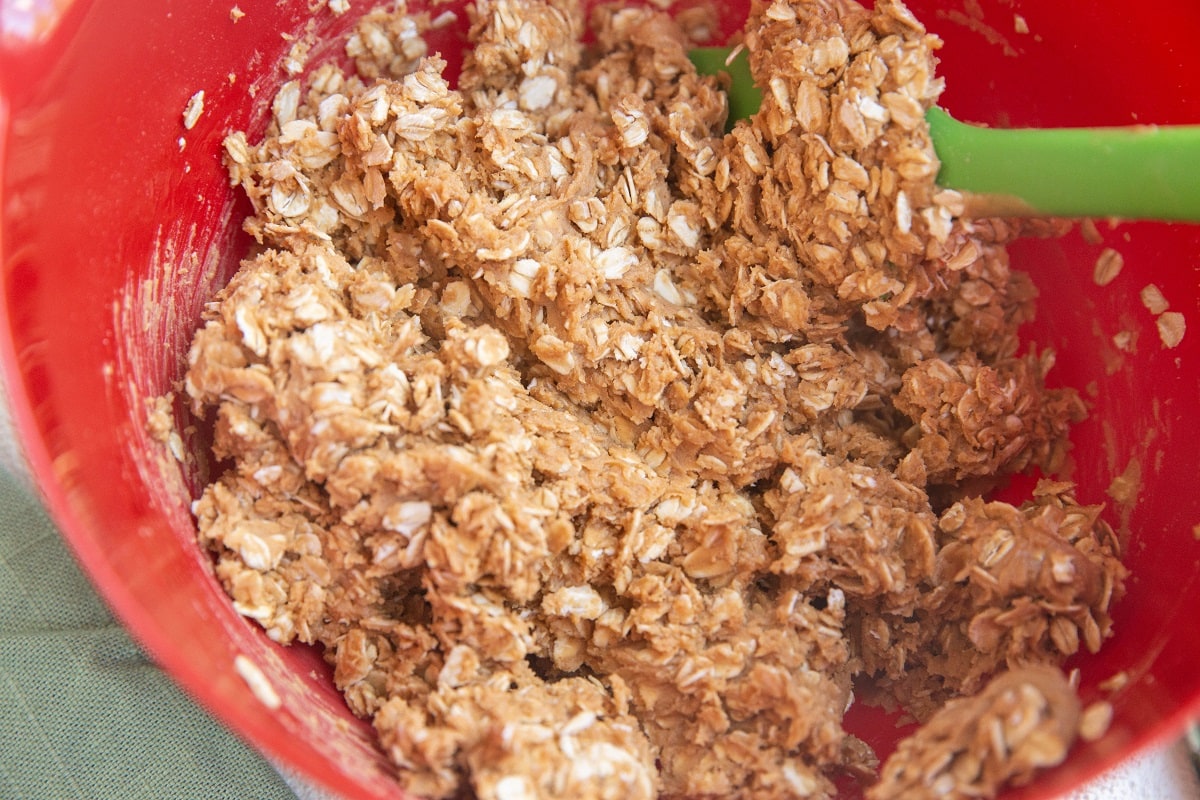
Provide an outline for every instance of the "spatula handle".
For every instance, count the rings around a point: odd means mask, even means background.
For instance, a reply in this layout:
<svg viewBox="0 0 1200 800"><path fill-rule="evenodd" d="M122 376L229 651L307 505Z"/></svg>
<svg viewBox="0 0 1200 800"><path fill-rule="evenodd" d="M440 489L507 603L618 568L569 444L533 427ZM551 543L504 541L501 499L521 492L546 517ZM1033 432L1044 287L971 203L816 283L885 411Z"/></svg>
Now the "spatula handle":
<svg viewBox="0 0 1200 800"><path fill-rule="evenodd" d="M941 165L937 184L975 195L972 211L977 216L989 215L985 205L992 204L994 212L1035 216L1104 217L1200 221L1200 126L1146 126L1101 128L1015 129L988 128L961 123L936 106L925 114Z"/></svg>

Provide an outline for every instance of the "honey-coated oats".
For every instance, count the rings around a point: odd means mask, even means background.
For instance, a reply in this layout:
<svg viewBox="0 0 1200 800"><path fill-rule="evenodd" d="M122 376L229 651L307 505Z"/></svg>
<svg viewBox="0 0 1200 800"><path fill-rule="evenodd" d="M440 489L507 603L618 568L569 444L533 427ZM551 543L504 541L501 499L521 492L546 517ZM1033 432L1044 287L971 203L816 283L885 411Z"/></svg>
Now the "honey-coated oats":
<svg viewBox="0 0 1200 800"><path fill-rule="evenodd" d="M352 710L371 719L405 786L420 796L643 798L665 795L830 798L841 775L872 783L878 760L841 722L856 690L866 701L902 707L925 723L886 763L870 797L985 796L1062 758L1079 731L1080 703L1056 666L1068 655L1101 646L1124 575L1112 529L1063 482L1044 481L1022 507L978 498L1009 473L1061 468L1069 425L1085 414L1076 392L1045 386L1053 354L1021 349L1016 328L1033 314L1034 289L1004 250L1025 223L960 219L961 196L936 186L937 162L922 115L942 91L932 55L938 43L898 0L878 0L870 11L843 0L754 2L743 40L764 96L761 111L726 134L723 86L690 66L686 31L657 10L603 7L590 17L566 0L481 0L470 10L472 46L455 87L423 40L428 14L369 12L348 42L352 73L327 65L282 86L265 137L228 136L225 162L255 208L245 226L261 245L207 311L190 353L185 387L197 414L215 420L215 456L231 464L194 505L201 536L236 607L277 641L321 643Z"/></svg>

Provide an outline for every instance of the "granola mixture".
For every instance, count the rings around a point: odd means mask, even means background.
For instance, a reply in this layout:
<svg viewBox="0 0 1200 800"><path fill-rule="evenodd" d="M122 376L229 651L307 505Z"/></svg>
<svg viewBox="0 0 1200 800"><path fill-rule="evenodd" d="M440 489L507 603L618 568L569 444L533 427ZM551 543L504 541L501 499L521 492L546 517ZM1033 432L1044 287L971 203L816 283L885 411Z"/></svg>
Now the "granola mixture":
<svg viewBox="0 0 1200 800"><path fill-rule="evenodd" d="M195 505L201 536L238 611L258 621L277 642L320 642L353 711L371 719L406 788L421 796L640 798L670 795L831 798L840 779L875 781L877 757L842 726L855 693L928 722L886 762L872 799L934 785L943 797L985 796L1063 757L1079 731L1080 705L1055 665L1082 648L1093 652L1110 632L1109 604L1123 591L1117 541L1096 507L1077 504L1070 484L1045 480L1021 507L979 498L1009 474L1062 467L1069 425L1085 414L1076 392L1045 385L1053 354L1021 349L1016 328L1033 314L1033 286L1010 266L1004 244L1022 231L1005 221L961 219L962 197L935 185L937 165L922 114L940 95L932 37L898 0L878 0L871 11L845 0L755 1L743 38L765 98L760 113L724 134L726 103L720 82L691 68L686 28L657 10L603 7L588 17L568 0L480 0L470 9L472 49L454 86L422 42L428 14L370 12L346 47L354 70L323 66L279 91L265 139L227 138L227 165L256 210L245 226L262 245L212 304L191 350L186 387L197 414L215 420L215 455L230 465Z"/></svg>

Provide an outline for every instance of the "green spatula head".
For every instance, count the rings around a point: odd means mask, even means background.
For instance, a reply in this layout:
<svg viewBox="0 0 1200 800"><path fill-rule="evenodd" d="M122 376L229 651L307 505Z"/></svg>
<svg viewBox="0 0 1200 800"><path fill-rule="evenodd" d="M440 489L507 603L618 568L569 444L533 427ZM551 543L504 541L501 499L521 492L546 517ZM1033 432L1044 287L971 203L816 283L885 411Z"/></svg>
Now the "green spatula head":
<svg viewBox="0 0 1200 800"><path fill-rule="evenodd" d="M1053 216L1200 221L1200 126L1149 126L1054 129L995 129L961 123L936 106L926 113L936 154L941 162L938 185L965 193L967 212L973 216ZM734 52L727 48L696 48L690 58L702 74L729 74L730 125L757 112L762 96L752 79L745 51Z"/></svg>

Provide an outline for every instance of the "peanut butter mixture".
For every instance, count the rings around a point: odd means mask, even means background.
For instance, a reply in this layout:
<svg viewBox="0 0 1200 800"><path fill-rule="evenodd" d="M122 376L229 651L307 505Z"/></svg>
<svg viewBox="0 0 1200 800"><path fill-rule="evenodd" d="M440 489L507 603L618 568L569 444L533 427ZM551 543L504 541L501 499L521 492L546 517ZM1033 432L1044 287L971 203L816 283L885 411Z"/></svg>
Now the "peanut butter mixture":
<svg viewBox="0 0 1200 800"><path fill-rule="evenodd" d="M855 693L930 721L888 761L870 797L897 797L932 780L941 797L984 796L1063 757L1079 731L1078 699L1054 664L1103 642L1124 575L1112 529L1063 482L1044 481L1021 508L979 498L1011 473L1062 468L1069 425L1085 414L1076 392L1045 385L1053 354L1023 348L1016 329L1033 314L1034 289L1003 248L1020 230L1005 222L960 219L962 196L940 189L924 114L943 88L934 71L935 38L896 0L866 10L847 0L755 1L743 38L765 99L759 113L725 133L726 99L718 79L698 76L686 56L704 16L605 6L588 17L569 0L479 0L470 11L472 48L455 85L423 43L429 15L370 12L347 44L353 70L324 66L279 91L265 138L228 137L227 165L256 210L245 226L262 245L211 305L191 350L186 387L197 414L215 420L215 456L230 465L195 505L200 534L235 605L278 642L320 642L353 711L372 720L404 786L420 796L497 798L834 797L838 780L875 781L877 757L842 726Z"/></svg>

